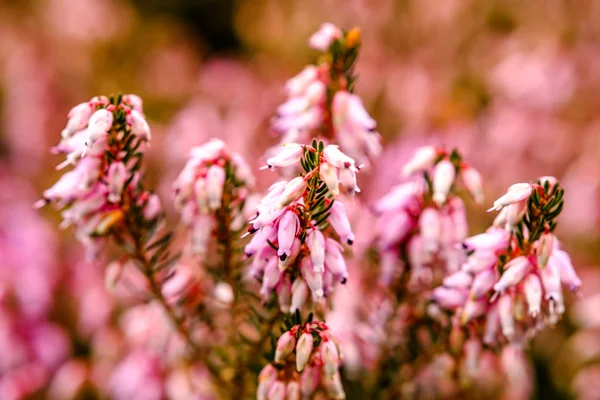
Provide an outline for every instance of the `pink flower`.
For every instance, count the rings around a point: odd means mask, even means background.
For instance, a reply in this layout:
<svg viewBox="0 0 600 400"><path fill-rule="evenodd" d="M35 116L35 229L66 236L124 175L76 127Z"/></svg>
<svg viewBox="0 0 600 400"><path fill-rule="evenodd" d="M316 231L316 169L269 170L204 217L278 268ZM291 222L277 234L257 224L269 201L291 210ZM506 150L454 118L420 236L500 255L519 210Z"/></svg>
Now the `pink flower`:
<svg viewBox="0 0 600 400"><path fill-rule="evenodd" d="M330 23L325 23L321 25L318 31L311 36L309 40L309 44L312 48L323 52L327 51L333 41L340 38L342 34L342 31L334 25Z"/></svg>
<svg viewBox="0 0 600 400"><path fill-rule="evenodd" d="M292 245L300 227L297 215L292 211L288 210L283 213L279 220L278 231L278 246L279 244L277 255L280 257L281 261L285 261L287 257L291 255L291 251Z"/></svg>
<svg viewBox="0 0 600 400"><path fill-rule="evenodd" d="M304 332L299 338L296 347L296 369L298 372L302 372L307 364L312 353L314 344L313 340L313 336L309 333Z"/></svg>
<svg viewBox="0 0 600 400"><path fill-rule="evenodd" d="M148 123L140 111L133 109L130 114L131 118L131 133L136 136L142 139L147 141L151 140L151 132Z"/></svg>
<svg viewBox="0 0 600 400"><path fill-rule="evenodd" d="M578 290L581 287L582 283L575 270L573 267L570 257L565 251L557 249L556 248L552 254L551 258L554 258L553 263L558 266L558 269L561 282L570 290L574 292Z"/></svg>
<svg viewBox="0 0 600 400"><path fill-rule="evenodd" d="M94 105L90 102L86 102L78 105L74 107L69 111L68 116L68 121L66 126L63 130L61 134L62 138L69 138L75 133L87 127L91 117L94 112Z"/></svg>
<svg viewBox="0 0 600 400"><path fill-rule="evenodd" d="M312 293L313 299L316 300L323 297L324 293L323 286L323 272L315 270L314 265L313 267L312 262L309 257L304 257L301 262L301 269L302 275Z"/></svg>
<svg viewBox="0 0 600 400"><path fill-rule="evenodd" d="M208 170L206 177L206 194L208 201L208 206L211 210L215 211L221 208L221 203L223 195L223 190L226 178L225 174L225 170L220 166L216 165L212 165Z"/></svg>
<svg viewBox="0 0 600 400"><path fill-rule="evenodd" d="M504 270L500 278L493 288L497 292L502 292L509 288L514 286L518 284L526 275L529 272L531 265L528 259L524 256L520 256L511 260L504 266Z"/></svg>
<svg viewBox="0 0 600 400"><path fill-rule="evenodd" d="M284 362L287 357L293 353L296 343L295 335L291 332L286 332L278 339L276 347L275 354L274 362L279 363Z"/></svg>
<svg viewBox="0 0 600 400"><path fill-rule="evenodd" d="M423 146L417 150L410 160L405 164L402 170L402 175L407 177L417 172L426 170L433 166L438 156L439 152L435 146Z"/></svg>
<svg viewBox="0 0 600 400"><path fill-rule="evenodd" d="M335 198L339 193L339 186L338 173L335 167L333 167L330 163L325 162L320 165L319 171L321 180L325 183L329 191Z"/></svg>
<svg viewBox="0 0 600 400"><path fill-rule="evenodd" d="M271 364L267 364L261 371L258 378L257 400L266 400L270 389L273 384L277 379L278 373L277 369Z"/></svg>
<svg viewBox="0 0 600 400"><path fill-rule="evenodd" d="M440 215L438 211L432 208L427 208L423 210L419 219L419 224L421 235L423 239L424 248L426 252L434 253L438 251L440 245L441 233L442 229Z"/></svg>
<svg viewBox="0 0 600 400"><path fill-rule="evenodd" d="M460 175L463 183L477 204L483 204L484 196L482 186L482 180L481 176L478 171L471 167L467 166L461 170Z"/></svg>
<svg viewBox="0 0 600 400"><path fill-rule="evenodd" d="M537 275L533 274L529 274L525 279L523 283L523 289L526 299L528 306L530 316L536 317L540 313L543 293L542 286L540 280Z"/></svg>
<svg viewBox="0 0 600 400"><path fill-rule="evenodd" d="M336 241L330 238L327 238L326 241L325 264L326 268L333 274L333 276L343 284L345 283L348 277L348 272L345 260L341 253L343 250L342 246Z"/></svg>
<svg viewBox="0 0 600 400"><path fill-rule="evenodd" d="M101 136L106 135L112 126L113 120L113 113L105 109L99 109L91 116L87 130L85 136L85 145L90 148Z"/></svg>
<svg viewBox="0 0 600 400"><path fill-rule="evenodd" d="M532 193L533 189L532 185L528 183L518 183L511 186L505 194L495 201L493 207L487 211L500 210L504 207L512 204L517 203L530 197Z"/></svg>
<svg viewBox="0 0 600 400"><path fill-rule="evenodd" d="M121 201L121 196L125 182L129 175L127 170L125 166L122 162L115 162L110 165L108 171L107 181L108 185L108 201L112 203L117 203Z"/></svg>
<svg viewBox="0 0 600 400"><path fill-rule="evenodd" d="M441 160L435 167L433 173L433 200L438 206L442 206L446 201L449 192L454 182L456 175L455 166L448 160Z"/></svg>
<svg viewBox="0 0 600 400"><path fill-rule="evenodd" d="M296 177L287 183L278 199L277 205L280 209L284 207L295 201L303 195L307 187L307 183L303 177Z"/></svg>
<svg viewBox="0 0 600 400"><path fill-rule="evenodd" d="M355 239L354 234L351 229L350 223L346 212L345 207L342 202L338 200L339 201L335 201L330 210L330 215L328 221L337 234L339 235L342 241L352 245Z"/></svg>
<svg viewBox="0 0 600 400"><path fill-rule="evenodd" d="M479 299L490 291L494 286L496 279L496 275L492 269L487 268L478 273L473 280L472 284L470 288L470 294L471 298L475 299ZM494 265L496 261L496 257L494 255Z"/></svg>
<svg viewBox="0 0 600 400"><path fill-rule="evenodd" d="M306 67L298 74L294 77L288 80L286 84L286 90L289 97L298 96L305 92L307 88L312 82L316 80L318 76L318 72L317 67L311 65Z"/></svg>
<svg viewBox="0 0 600 400"><path fill-rule="evenodd" d="M468 291L461 289L447 288L443 287L439 287L434 289L431 295L432 300L436 301L439 305L445 308L450 309L455 309L462 306L465 302L468 295Z"/></svg>
<svg viewBox="0 0 600 400"><path fill-rule="evenodd" d="M310 256L315 272L325 272L325 239L321 231L317 229L313 229L307 236L307 245L310 251Z"/></svg>
<svg viewBox="0 0 600 400"><path fill-rule="evenodd" d="M304 146L296 143L287 143L289 144L284 144L279 148L279 152L274 156L266 160L268 168L273 169L277 167L285 167L293 165L299 163L301 157L303 153Z"/></svg>

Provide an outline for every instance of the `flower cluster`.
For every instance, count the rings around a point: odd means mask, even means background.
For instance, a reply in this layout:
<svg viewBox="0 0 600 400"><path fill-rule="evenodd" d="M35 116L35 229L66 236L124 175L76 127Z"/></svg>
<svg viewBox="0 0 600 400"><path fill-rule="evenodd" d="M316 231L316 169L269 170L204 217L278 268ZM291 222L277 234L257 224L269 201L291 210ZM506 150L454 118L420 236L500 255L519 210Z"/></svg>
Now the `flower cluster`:
<svg viewBox="0 0 600 400"><path fill-rule="evenodd" d="M376 122L366 111L360 98L352 92L354 82L353 69L358 53L360 34L356 28L345 33L330 23L326 23L308 40L312 47L324 53L318 64L305 67L301 72L286 83L287 101L277 108L277 117L272 120L272 128L282 135L282 143L302 142L307 143L313 137L317 136L327 140L335 140L346 153L362 163L379 155L381 151L380 136L376 130Z"/></svg>
<svg viewBox="0 0 600 400"><path fill-rule="evenodd" d="M56 168L61 170L71 164L75 166L71 171L67 172L50 188L43 192L44 199L35 204L41 206L51 202L62 208L62 227L75 226L78 238L92 251L96 251L100 243L98 237L103 235L124 220L124 211L132 207L139 208L147 219L153 219L161 212L160 199L148 192L140 192L139 182L142 151L150 139L150 129L142 113L142 101L137 95L125 95L108 98L103 96L93 98L88 102L77 105L69 112L67 125L62 132L62 141L52 150L56 153L66 154L66 160Z"/></svg>
<svg viewBox="0 0 600 400"><path fill-rule="evenodd" d="M455 244L462 242L468 234L468 230L464 202L452 192L459 177L476 202L481 202L483 198L480 175L476 170L465 163L456 151L450 153L434 146L426 146L418 149L401 171L407 180L394 187L374 204L373 209L378 218L377 229L377 244L380 254L381 274L379 282L388 287L397 275L402 274L403 265L398 272L398 260L407 259L411 274L407 285L414 288L428 287L434 280L438 280L447 273L457 271L465 257Z"/></svg>
<svg viewBox="0 0 600 400"><path fill-rule="evenodd" d="M240 155L230 152L224 142L218 139L212 139L206 143L191 149L189 159L173 185L175 192L175 206L181 215L182 222L191 228L191 236L190 247L191 253L201 256L205 255L210 238L219 221L227 225L225 229L239 231L244 225L242 210L248 194L248 189L254 187L254 177L249 167Z"/></svg>
<svg viewBox="0 0 600 400"><path fill-rule="evenodd" d="M257 399L289 400L303 398L313 398L317 393L326 394L329 398L338 399L344 399L345 395L339 371L342 355L338 344L328 331L327 325L322 322L309 322L292 326L288 322L288 330L281 335L277 341L273 363L267 364L260 373L257 394Z"/></svg>
<svg viewBox="0 0 600 400"><path fill-rule="evenodd" d="M548 323L555 323L564 311L564 301L561 284L575 292L582 284L574 269L568 254L560 248L559 242L553 233L556 226L555 218L559 215L563 205L563 191L554 177L543 177L535 184L521 183L511 186L505 195L496 200L492 209L501 210L492 227L486 232L466 239L462 244L469 256L459 271L444 280L444 285L435 289L431 297L445 308L457 311L463 324L483 316L486 322L483 340L487 343L496 343L501 335L510 340L520 340L531 335Z"/></svg>
<svg viewBox="0 0 600 400"><path fill-rule="evenodd" d="M258 206L256 217L250 221L251 225L249 232L255 234L245 249L246 254L253 257L250 274L262 280L261 294L266 298L276 289L282 310L294 312L306 302L309 289L312 294L312 299L316 301L331 293L336 282L345 283L348 274L340 241L352 245L354 237L343 203L337 198L340 184L351 194L359 190L355 183L357 168L354 161L332 145L325 146L322 142L313 141L312 147L298 144L283 145L281 152L266 162L271 169L301 163L303 171L300 176L273 184Z"/></svg>

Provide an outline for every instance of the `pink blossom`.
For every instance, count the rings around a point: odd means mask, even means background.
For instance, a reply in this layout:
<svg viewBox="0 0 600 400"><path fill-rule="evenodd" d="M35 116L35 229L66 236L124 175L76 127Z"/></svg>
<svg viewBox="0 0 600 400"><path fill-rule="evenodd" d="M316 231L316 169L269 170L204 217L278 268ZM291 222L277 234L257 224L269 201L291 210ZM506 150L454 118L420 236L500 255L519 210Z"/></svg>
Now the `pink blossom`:
<svg viewBox="0 0 600 400"><path fill-rule="evenodd" d="M505 194L495 201L493 207L487 211L500 210L504 207L512 204L517 203L528 198L532 194L533 188L531 184L527 183L520 183L510 186L506 194Z"/></svg>
<svg viewBox="0 0 600 400"><path fill-rule="evenodd" d="M337 234L339 235L342 241L347 243L351 245L355 240L346 211L345 207L341 201L335 201L330 210L330 215L328 221Z"/></svg>
<svg viewBox="0 0 600 400"><path fill-rule="evenodd" d="M334 25L330 23L325 23L320 26L318 31L311 36L309 40L309 44L312 48L323 52L327 51L327 50L333 41L340 38L342 34L341 30Z"/></svg>
<svg viewBox="0 0 600 400"><path fill-rule="evenodd" d="M424 146L419 148L408 162L404 166L402 170L402 175L407 177L417 172L426 170L433 166L438 156L439 152L435 146Z"/></svg>
<svg viewBox="0 0 600 400"><path fill-rule="evenodd" d="M483 204L484 196L482 186L482 180L481 176L478 171L471 167L467 166L461 170L460 175L463 183L477 204Z"/></svg>
<svg viewBox="0 0 600 400"><path fill-rule="evenodd" d="M283 262L291 253L291 248L297 233L300 227L297 215L292 211L289 210L284 212L279 220L278 237L278 244L279 246L277 254Z"/></svg>
<svg viewBox="0 0 600 400"><path fill-rule="evenodd" d="M296 369L298 372L302 372L307 364L313 350L313 338L311 334L306 332L301 334L298 340L296 347Z"/></svg>
<svg viewBox="0 0 600 400"><path fill-rule="evenodd" d="M292 354L296 345L296 341L295 336L292 332L286 332L278 339L276 347L275 354L274 362L277 363L284 362L287 357Z"/></svg>
<svg viewBox="0 0 600 400"><path fill-rule="evenodd" d="M325 272L325 238L321 232L321 231L317 229L313 229L307 236L307 245L310 251L310 256L315 272Z"/></svg>
<svg viewBox="0 0 600 400"><path fill-rule="evenodd" d="M494 286L494 290L498 292L502 292L507 289L518 284L526 275L530 269L531 265L528 259L524 256L520 256L511 260L504 266L504 270L499 280Z"/></svg>
<svg viewBox="0 0 600 400"><path fill-rule="evenodd" d="M456 173L454 165L448 160L441 160L435 167L433 171L433 200L438 206L442 206L446 201L449 192L456 177Z"/></svg>
<svg viewBox="0 0 600 400"><path fill-rule="evenodd" d="M267 160L267 166L272 169L278 167L285 167L293 165L298 163L303 153L304 146L296 143L288 143L283 145L279 148L279 152L274 156L268 159Z"/></svg>

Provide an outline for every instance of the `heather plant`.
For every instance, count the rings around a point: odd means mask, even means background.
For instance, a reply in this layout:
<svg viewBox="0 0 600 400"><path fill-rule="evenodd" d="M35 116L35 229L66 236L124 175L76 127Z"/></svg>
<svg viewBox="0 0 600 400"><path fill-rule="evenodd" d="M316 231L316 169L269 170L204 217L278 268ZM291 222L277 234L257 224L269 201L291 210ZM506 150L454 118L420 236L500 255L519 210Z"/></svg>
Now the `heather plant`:
<svg viewBox="0 0 600 400"><path fill-rule="evenodd" d="M151 136L139 96L132 95L98 96L73 108L54 152L67 155L57 169L70 168L36 205L55 204L61 211L63 229L72 226L94 264L105 264L106 287L129 301L120 325L132 350L122 359L110 383L114 398L162 398L197 399L202 388L208 385L211 398L309 399L375 396L379 398L448 398L478 394L522 397L531 391L531 372L526 353L527 341L545 326L556 323L566 309L561 284L575 292L582 284L554 233L565 193L553 177L543 177L535 183L515 183L490 209L501 211L489 230L470 237L463 188L479 206L484 200L481 174L457 151L431 145L419 148L400 172L403 181L370 205L362 201L357 175L364 164L373 162L382 150L376 122L353 92L356 82L354 66L360 47L359 29L345 31L326 23L308 40L311 47L321 52L316 65L310 65L286 83L287 101L278 107L270 127L281 134L281 143L268 150L263 169L287 172L261 196L249 164L219 138L191 148L185 165L173 183L173 206L180 220L180 228L170 228L164 204L145 182L144 152L150 151ZM368 250L352 259L363 280L354 286L365 299L348 311L357 323L341 327L358 349L359 379L344 372L344 343L333 334L326 319L337 306L333 299L354 276L348 269L357 235L370 234L352 230L352 214L372 214L376 221ZM165 374L171 378L164 393L160 382Z"/></svg>

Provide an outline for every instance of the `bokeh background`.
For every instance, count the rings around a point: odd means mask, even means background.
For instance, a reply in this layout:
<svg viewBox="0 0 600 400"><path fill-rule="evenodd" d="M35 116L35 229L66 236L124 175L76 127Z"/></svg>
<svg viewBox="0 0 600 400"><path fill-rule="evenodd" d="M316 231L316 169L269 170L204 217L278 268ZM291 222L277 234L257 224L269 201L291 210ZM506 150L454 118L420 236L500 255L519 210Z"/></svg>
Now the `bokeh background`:
<svg viewBox="0 0 600 400"><path fill-rule="evenodd" d="M31 206L60 175L53 167L61 161L48 151L59 139L69 108L98 94L137 93L144 99L144 110L153 130L153 143L148 155L151 179L168 205L172 180L183 165L189 148L215 136L225 139L232 148L247 156L253 167L259 167L264 150L277 142L267 127L277 104L284 100L283 83L318 55L306 46L307 38L325 21L347 29L359 25L363 42L357 68L357 91L378 123L386 150L363 185L366 201L382 194L398 180L398 168L416 146L431 142L459 148L484 177L488 203L513 182L534 180L541 175L557 175L566 190L565 205L557 233L572 256L584 283L581 295L568 297L568 312L559 325L536 338L532 346L536 376L535 398L600 398L600 241L600 2L592 0L441 0L172 0L2 0L0 8L0 399L11 399L23 392L38 398L69 398L90 375L97 391L108 393L126 377L150 383L161 374L157 359L128 350L123 334L123 299L106 291L102 269L85 262L71 231L58 231L59 215L54 209L34 210ZM492 216L470 205L471 232L479 231L490 224ZM258 173L263 188L272 177Z"/></svg>

